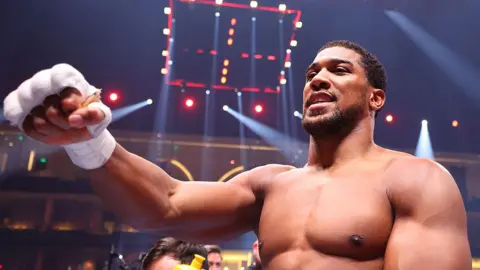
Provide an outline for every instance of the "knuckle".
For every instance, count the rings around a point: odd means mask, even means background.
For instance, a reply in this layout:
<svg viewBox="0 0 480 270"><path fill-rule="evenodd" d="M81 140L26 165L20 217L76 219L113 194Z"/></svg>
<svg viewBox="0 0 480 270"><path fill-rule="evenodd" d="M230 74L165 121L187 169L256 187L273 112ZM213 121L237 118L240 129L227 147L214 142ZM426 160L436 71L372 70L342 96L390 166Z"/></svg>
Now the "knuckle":
<svg viewBox="0 0 480 270"><path fill-rule="evenodd" d="M52 107L49 107L46 112L46 116L49 118L58 118L60 117L60 113L59 112L56 108Z"/></svg>
<svg viewBox="0 0 480 270"><path fill-rule="evenodd" d="M66 98L61 101L61 105L64 110L71 111L78 109L79 105L79 104L76 103L74 99L70 98Z"/></svg>
<svg viewBox="0 0 480 270"><path fill-rule="evenodd" d="M46 128L47 128L48 124L44 119L38 117L34 117L33 120L32 125L35 130L42 130Z"/></svg>

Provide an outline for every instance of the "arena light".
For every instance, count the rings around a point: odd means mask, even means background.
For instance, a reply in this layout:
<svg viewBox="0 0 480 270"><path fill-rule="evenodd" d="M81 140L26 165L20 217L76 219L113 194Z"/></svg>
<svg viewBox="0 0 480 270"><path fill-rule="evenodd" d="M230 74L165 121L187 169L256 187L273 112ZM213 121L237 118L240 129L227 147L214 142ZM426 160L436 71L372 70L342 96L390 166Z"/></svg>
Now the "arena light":
<svg viewBox="0 0 480 270"><path fill-rule="evenodd" d="M294 111L294 116L297 117L301 116L301 115L298 111Z"/></svg>
<svg viewBox="0 0 480 270"><path fill-rule="evenodd" d="M287 49L286 52L288 54L290 54L291 53L291 49Z"/></svg>
<svg viewBox="0 0 480 270"><path fill-rule="evenodd" d="M147 98L146 103L149 105L153 104L153 100L152 99L148 99Z"/></svg>
<svg viewBox="0 0 480 270"><path fill-rule="evenodd" d="M164 10L164 14L168 15L171 14L171 8L169 7L165 7Z"/></svg>
<svg viewBox="0 0 480 270"><path fill-rule="evenodd" d="M285 85L287 82L288 81L284 78L283 78L280 80L280 84Z"/></svg>
<svg viewBox="0 0 480 270"><path fill-rule="evenodd" d="M162 52L162 56L166 57L167 55L168 57L168 51L167 50L163 50Z"/></svg>
<svg viewBox="0 0 480 270"><path fill-rule="evenodd" d="M234 26L235 26L237 22L236 18L232 18L231 21L231 25Z"/></svg>
<svg viewBox="0 0 480 270"><path fill-rule="evenodd" d="M297 21L295 25L295 27L299 29L302 28L303 24L301 21Z"/></svg>
<svg viewBox="0 0 480 270"><path fill-rule="evenodd" d="M224 84L227 82L227 78L226 77L222 77L221 79L221 83Z"/></svg>
<svg viewBox="0 0 480 270"><path fill-rule="evenodd" d="M428 121L426 120L422 120L421 124L424 125L428 125Z"/></svg>
<svg viewBox="0 0 480 270"><path fill-rule="evenodd" d="M295 47L299 44L298 43L297 40L291 40L290 45L290 46Z"/></svg>
<svg viewBox="0 0 480 270"><path fill-rule="evenodd" d="M225 111L227 111L229 108L229 106L225 105L221 108Z"/></svg>
<svg viewBox="0 0 480 270"><path fill-rule="evenodd" d="M242 96L242 93L241 92L237 92L237 96L240 96L238 97Z"/></svg>
<svg viewBox="0 0 480 270"><path fill-rule="evenodd" d="M453 120L452 123L452 127L458 127L459 126L459 122L457 120Z"/></svg>
<svg viewBox="0 0 480 270"><path fill-rule="evenodd" d="M262 113L264 109L262 105L256 104L258 105L255 105L254 109L257 114Z"/></svg>
<svg viewBox="0 0 480 270"><path fill-rule="evenodd" d="M206 90L205 92L207 96L208 95L210 94L210 90Z"/></svg>
<svg viewBox="0 0 480 270"><path fill-rule="evenodd" d="M223 0L215 0L215 2L217 5L221 5L223 2Z"/></svg>
<svg viewBox="0 0 480 270"><path fill-rule="evenodd" d="M256 1L251 1L250 3L250 7L253 8L257 8L258 6L258 2Z"/></svg>
<svg viewBox="0 0 480 270"><path fill-rule="evenodd" d="M219 17L220 15L220 13L219 12L215 12L215 17Z"/></svg>
<svg viewBox="0 0 480 270"><path fill-rule="evenodd" d="M118 101L119 97L118 93L115 92L111 92L110 94L109 92L108 99L110 102L114 102Z"/></svg>
<svg viewBox="0 0 480 270"><path fill-rule="evenodd" d="M223 63L225 65L223 66L228 66L229 64L229 60L227 59L225 59Z"/></svg>
<svg viewBox="0 0 480 270"><path fill-rule="evenodd" d="M227 75L228 73L228 69L227 68L223 68L222 71L222 75Z"/></svg>
<svg viewBox="0 0 480 270"><path fill-rule="evenodd" d="M233 42L233 39L232 38L228 38L227 43L228 46L232 46Z"/></svg>
<svg viewBox="0 0 480 270"><path fill-rule="evenodd" d="M188 108L192 108L195 104L194 100L192 98L189 98L185 99L185 106Z"/></svg>
<svg viewBox="0 0 480 270"><path fill-rule="evenodd" d="M388 114L385 118L386 122L391 123L393 122L394 118L391 114Z"/></svg>
<svg viewBox="0 0 480 270"><path fill-rule="evenodd" d="M233 36L235 32L234 28L230 28L229 31L229 35L232 36Z"/></svg>
<svg viewBox="0 0 480 270"><path fill-rule="evenodd" d="M287 6L284 4L280 4L279 7L279 11L283 12L286 11Z"/></svg>
<svg viewBox="0 0 480 270"><path fill-rule="evenodd" d="M286 61L285 64L285 68L290 68L291 66L291 62L290 61Z"/></svg>
<svg viewBox="0 0 480 270"><path fill-rule="evenodd" d="M165 68L162 68L161 70L161 74L166 75L168 72L169 71Z"/></svg>
<svg viewBox="0 0 480 270"><path fill-rule="evenodd" d="M164 28L163 30L163 34L166 35L170 35L170 29L168 28Z"/></svg>

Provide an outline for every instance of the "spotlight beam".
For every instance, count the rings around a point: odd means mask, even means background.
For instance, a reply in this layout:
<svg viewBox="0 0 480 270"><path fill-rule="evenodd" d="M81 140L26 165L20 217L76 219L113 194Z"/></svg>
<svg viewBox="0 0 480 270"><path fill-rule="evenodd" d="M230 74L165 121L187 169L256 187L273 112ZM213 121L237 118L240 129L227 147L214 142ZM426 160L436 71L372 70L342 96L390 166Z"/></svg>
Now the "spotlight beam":
<svg viewBox="0 0 480 270"><path fill-rule="evenodd" d="M133 113L135 111L140 109L153 103L154 102L150 99L131 105L112 111L112 122L118 121L120 119L124 117L129 114Z"/></svg>
<svg viewBox="0 0 480 270"><path fill-rule="evenodd" d="M268 143L273 146L280 150L287 159L287 160L292 161L295 159L295 155L301 148L305 152L308 148L308 144L304 142L296 140L276 130L237 112L225 105L224 110L230 114L259 136Z"/></svg>
<svg viewBox="0 0 480 270"><path fill-rule="evenodd" d="M433 148L431 144L431 140L429 135L428 124L427 120L423 120L421 125L421 129L416 148L415 152L415 156L434 160L434 153Z"/></svg>
<svg viewBox="0 0 480 270"><path fill-rule="evenodd" d="M438 40L408 18L404 15L395 11L385 11L386 15L424 52L455 84L464 89L465 92L473 98L480 99L480 93L477 89L479 82L479 70L444 45Z"/></svg>

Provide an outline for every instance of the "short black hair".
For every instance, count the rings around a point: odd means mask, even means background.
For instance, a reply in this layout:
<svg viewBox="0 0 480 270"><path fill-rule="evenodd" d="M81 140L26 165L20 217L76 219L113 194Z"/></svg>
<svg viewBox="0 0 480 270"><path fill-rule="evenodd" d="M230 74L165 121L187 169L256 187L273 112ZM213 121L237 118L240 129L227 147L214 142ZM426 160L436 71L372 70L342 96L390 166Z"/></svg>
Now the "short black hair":
<svg viewBox="0 0 480 270"><path fill-rule="evenodd" d="M360 65L364 68L368 82L373 88L381 89L386 93L387 83L387 79L386 72L383 65L376 56L368 51L360 45L354 42L346 40L337 40L326 43L318 52L318 53L325 49L333 47L342 47L356 52L361 56L361 60ZM377 111L377 115L379 111Z"/></svg>
<svg viewBox="0 0 480 270"><path fill-rule="evenodd" d="M221 255L222 253L222 251L220 247L216 245L206 245L205 247L207 251L208 254L213 253L217 253Z"/></svg>
<svg viewBox="0 0 480 270"><path fill-rule="evenodd" d="M142 261L143 267L144 269L148 269L153 263L161 257L168 254L172 254L174 258L178 259L182 264L186 264L190 265L194 258L194 255L197 254L206 258L207 258L207 250L203 245L199 245L190 243L180 240L174 238L168 237L160 240L155 244L145 256ZM208 269L208 265L207 260L205 260L203 266L204 269Z"/></svg>

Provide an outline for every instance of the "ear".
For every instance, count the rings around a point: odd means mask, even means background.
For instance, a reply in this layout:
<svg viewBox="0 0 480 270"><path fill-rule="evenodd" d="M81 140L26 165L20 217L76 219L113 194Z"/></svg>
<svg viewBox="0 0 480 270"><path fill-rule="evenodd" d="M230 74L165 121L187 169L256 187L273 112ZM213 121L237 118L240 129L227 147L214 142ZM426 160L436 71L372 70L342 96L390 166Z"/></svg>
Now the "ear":
<svg viewBox="0 0 480 270"><path fill-rule="evenodd" d="M372 111L379 111L384 105L386 100L386 96L384 91L380 89L373 89L370 94L369 102L369 106Z"/></svg>

